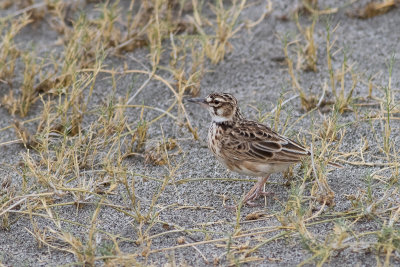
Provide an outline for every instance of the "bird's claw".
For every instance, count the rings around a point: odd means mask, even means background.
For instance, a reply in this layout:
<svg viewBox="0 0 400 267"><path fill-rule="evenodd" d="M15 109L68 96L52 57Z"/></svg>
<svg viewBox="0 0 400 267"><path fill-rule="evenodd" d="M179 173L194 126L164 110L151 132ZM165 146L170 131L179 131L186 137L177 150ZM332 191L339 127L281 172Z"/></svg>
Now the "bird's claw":
<svg viewBox="0 0 400 267"><path fill-rule="evenodd" d="M275 194L272 192L267 192L263 191L263 189L259 187L256 187L254 191L252 190L246 195L243 201L245 204L251 207L259 206L257 205L259 204L252 202L261 196L265 196L263 197L269 196Z"/></svg>

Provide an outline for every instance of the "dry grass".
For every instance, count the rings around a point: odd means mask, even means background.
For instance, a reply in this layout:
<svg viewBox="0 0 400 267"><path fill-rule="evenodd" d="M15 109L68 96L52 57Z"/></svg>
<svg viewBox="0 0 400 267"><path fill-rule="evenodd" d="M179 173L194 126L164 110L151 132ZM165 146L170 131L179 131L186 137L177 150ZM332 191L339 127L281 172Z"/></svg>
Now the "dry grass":
<svg viewBox="0 0 400 267"><path fill-rule="evenodd" d="M388 12L392 9L396 7L396 4L398 4L398 1L394 0L387 0L385 1L372 1L364 6L356 10L354 10L348 13L349 16L355 17L363 19L367 19L370 18L384 14Z"/></svg>
<svg viewBox="0 0 400 267"><path fill-rule="evenodd" d="M398 148L394 142L392 124L399 112L392 85L394 54L388 61L388 82L382 85L373 83L375 77L366 78L354 68L358 63L349 61L345 50L337 45L335 33L338 27L327 23L325 29L325 46L318 46L315 40L316 29L323 15L335 13L338 9L318 10L318 1L302 1L307 14L306 26L299 8L293 18L298 31L292 39L290 35L281 36L291 86L296 95L291 97L284 93L272 111L259 111L259 121L269 121L274 129L292 135L293 127L307 116L325 113L320 120L312 125L309 132L292 136L305 145L310 144L314 156L292 175L300 178L291 182L289 196L279 212L257 211L244 215L240 203L233 217L232 232L220 234L214 227L222 222L207 222L184 227L162 220L160 214L181 209L215 209L211 207L189 206L178 204L162 205L160 199L167 189L201 181L236 181L229 178L194 178L174 180L182 171L186 153L179 145L181 140L171 137L161 128L162 136L154 137L149 129L167 117L197 139L197 129L193 128L182 101L187 95L196 96L201 93L200 82L212 64L220 63L232 49L231 40L240 34L241 29L254 27L272 11L269 0L259 20L250 22L241 16L249 4L246 0L216 1L213 5L203 1L148 0L130 2L125 8L118 0L92 4L87 1L46 1L35 5L32 1L2 2L0 8L17 7L18 11L0 20L0 84L5 92L0 103L16 120L0 132L14 127L16 138L0 143L0 148L16 143L23 143L22 163L18 166L0 165L21 177L21 184L15 187L8 176L0 182L0 231L6 231L21 218L28 218L31 228L26 230L37 240L37 246L72 254L76 265L146 265L150 256L169 257L167 252L190 247L206 263L237 265L262 261L260 248L277 240L299 240L311 256L298 266L310 264L321 266L343 250L355 250L375 253L378 264L389 266L400 250L398 183L399 169ZM378 166L382 168L370 173L354 195L346 195L352 206L345 211L334 211L335 195L328 182L330 160L362 167ZM18 33L25 28L44 23L44 19L56 31L58 52L51 51L45 59L34 48L18 45ZM340 124L341 115L347 112L369 124L377 142L362 141L359 148L342 153L341 146L352 123ZM134 239L103 230L100 214L110 210L131 220ZM147 90L150 82L156 82L172 96L165 109L140 103L136 97ZM117 58L129 61L127 54L139 48L147 49L148 57L142 69L130 69L127 64L122 68L112 69L104 63ZM164 169L163 175L155 177L129 171L127 164L129 158L144 158L148 167L152 164ZM326 78L317 92L307 93L301 82L304 71L323 72ZM144 83L132 85L134 93L128 91L124 97L116 97L118 79L136 76L145 77ZM73 206L77 214L88 206L93 211L86 224L60 216L59 211ZM298 96L306 113L294 122L289 115L282 123L285 107ZM110 90L102 104L92 104L97 82L110 81ZM146 200L136 194L138 180L149 180L157 185ZM179 235L175 243L165 247L155 247L155 242L171 234ZM353 93L358 84L368 84L369 96L355 98ZM225 250L212 258L201 250L204 245ZM369 231L357 226L360 222L369 220L378 222L376 229ZM358 108L368 104L368 99L374 100L378 108L371 107L371 113L359 113ZM77 11L89 4L95 7L96 16L87 16ZM245 227L271 219L279 222L274 226ZM365 160L373 158L371 146L379 150L381 163ZM316 235L312 230L321 225L331 230L324 235ZM333 56L342 58L339 69L332 66ZM190 239L192 233L203 233L204 240ZM120 248L122 244L130 244L132 248L129 253ZM326 59L321 58L317 49L325 49ZM173 264L182 264L172 255L169 261ZM121 195L122 201L115 201L115 195Z"/></svg>

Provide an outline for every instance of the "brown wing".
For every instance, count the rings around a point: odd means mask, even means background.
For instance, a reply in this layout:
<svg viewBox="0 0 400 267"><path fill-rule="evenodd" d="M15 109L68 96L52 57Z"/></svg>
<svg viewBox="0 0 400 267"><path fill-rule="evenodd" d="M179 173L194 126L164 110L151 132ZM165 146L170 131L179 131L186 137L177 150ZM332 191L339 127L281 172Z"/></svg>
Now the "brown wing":
<svg viewBox="0 0 400 267"><path fill-rule="evenodd" d="M257 162L284 163L284 162L291 163L300 161L302 157L311 154L304 147L292 140L278 134L266 126L253 121L242 121L230 130L222 141L221 153L225 153L228 158L234 158L235 160L239 160Z"/></svg>

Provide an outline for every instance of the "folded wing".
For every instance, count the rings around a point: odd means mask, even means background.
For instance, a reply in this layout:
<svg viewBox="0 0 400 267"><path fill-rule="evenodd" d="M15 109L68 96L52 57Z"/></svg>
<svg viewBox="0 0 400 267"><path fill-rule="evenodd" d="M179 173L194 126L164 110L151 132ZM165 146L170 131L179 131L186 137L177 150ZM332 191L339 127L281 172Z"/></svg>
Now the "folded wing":
<svg viewBox="0 0 400 267"><path fill-rule="evenodd" d="M266 126L253 121L245 121L233 128L225 140L222 140L222 146L221 153L224 153L231 158L238 160L257 162L280 163L294 163L300 161L302 157L311 154L305 148L296 142L280 135Z"/></svg>

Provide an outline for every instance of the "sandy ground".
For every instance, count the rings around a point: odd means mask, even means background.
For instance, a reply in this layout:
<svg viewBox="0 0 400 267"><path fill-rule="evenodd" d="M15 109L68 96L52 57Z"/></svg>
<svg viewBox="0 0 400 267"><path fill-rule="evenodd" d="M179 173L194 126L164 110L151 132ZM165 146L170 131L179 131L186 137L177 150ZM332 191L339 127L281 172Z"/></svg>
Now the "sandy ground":
<svg viewBox="0 0 400 267"><path fill-rule="evenodd" d="M273 12L255 28L244 30L232 41L233 50L220 64L207 66L210 71L205 74L201 84L201 95L205 96L211 92L229 92L236 96L245 115L257 120L257 113L253 107L258 107L262 113L270 112L284 92L284 100L293 95L286 66L275 59L283 56L283 45L276 35L294 37L296 33L295 22L280 19L294 7L275 2ZM159 220L175 226L168 230L197 228L210 231L212 239L223 238L233 234L236 224L236 214L222 206L222 195L237 200L253 185L249 181L220 181L211 179L167 186L158 202ZM399 100L400 76L400 8L395 9L384 15L365 20L351 18L346 15L347 9L343 8L328 17L332 25L340 24L335 34L337 46L345 49L349 63L355 63L354 70L366 77L376 74L375 83L385 85L388 79L387 62L391 54L395 52L396 62L394 68L392 83L397 101ZM171 119L166 118L149 129L149 138L156 139L163 135L177 139L184 153L172 160L172 166L180 165L173 179L177 182L183 179L206 178L247 178L227 171L218 164L205 145L207 130L210 120L208 114L196 106L186 105L193 124L199 129L200 141L194 141L186 130L176 127ZM7 266L27 266L60 265L77 262L72 254L38 246L36 240L26 229L32 229L29 217L12 215L14 222L8 230L0 230L0 261ZM303 246L299 235L266 243L251 255L261 259L248 265L258 264L264 266L292 266L300 263L313 255ZM291 191L282 174L274 174L266 188L275 193L274 197L267 197L265 204L259 199L260 207L243 207L240 219L243 233L252 229L276 226L282 224L273 216L254 222L244 222L246 215L258 210L271 215L282 211ZM181 248L150 254L147 259L139 255L137 260L145 264L161 265L170 262L195 266L208 265L200 253L212 264L215 258L220 257L227 251L226 246L220 247L212 243L196 245L197 250L192 247ZM328 182L335 194L336 206L330 208L336 211L346 211L352 204L346 197L366 186L366 176L378 168L347 166L329 173ZM132 175L137 173L161 179L169 174L166 167L147 164L140 157L132 157L127 162L129 178L135 180L136 193L145 212L159 186L158 182ZM320 96L324 80L329 79L325 61L325 17L321 17L315 31L315 39L318 46L318 72L299 72L299 79L303 88ZM98 228L134 240L138 238L134 219L117 212L113 209L104 207L100 211ZM368 250L351 248L334 253L329 259L327 265L336 266L371 266L376 264L376 255ZM22 177L10 168L22 162L21 152L26 150L20 143L0 147L0 179L11 175L13 185L22 184ZM365 157L378 152L370 124L359 122L348 128L340 151L354 151L360 146L361 137L370 141L372 152ZM173 96L161 83L150 82L134 102L165 108L172 102ZM49 44L52 49L58 49L51 45L57 37L45 24L38 27L29 27L20 34L18 41L31 40L39 50ZM151 244L152 250L178 245L177 239L183 236L188 243L205 240L205 232L190 233L171 232L154 239ZM310 133L324 118L316 112L306 116L285 133L292 138L299 133L310 143ZM72 206L59 208L57 216L85 224L90 222L94 210L93 206L85 206L78 210ZM284 122L287 116L291 124L305 113L298 98L285 104L280 121ZM124 76L117 81L118 95L124 95L128 88L139 86L147 77L140 77ZM111 83L110 79L100 80L96 83L94 105L100 103L108 96ZM332 230L333 223L317 224L309 230L322 241L326 238L326 233ZM376 221L364 219L355 224L354 229L375 230L381 225ZM255 19L261 14L263 5L259 4L248 8L243 17ZM0 108L0 128L10 125L12 118L5 109ZM127 242L120 244L122 251L129 253L142 251L143 247ZM146 63L146 49L140 49L125 56ZM355 97L368 95L368 85L360 83L355 89ZM16 139L14 130L1 131L0 142ZM339 117L339 124L358 120L350 111ZM399 144L399 121L393 121L392 130L395 143ZM121 69L123 65L119 59L107 60L107 68ZM81 228L65 223L66 230L79 235L86 232ZM150 230L150 236L167 231L160 223ZM114 203L126 204L125 195L110 196ZM253 235L235 241L235 245L257 240ZM343 57L340 52L333 62L335 69L341 64ZM40 227L51 226L51 222L38 218L37 222ZM391 262L395 265L400 264L398 250ZM128 62L131 68L141 68L134 60ZM277 233L264 233L261 240L265 240ZM323 7L340 6L336 3L322 3ZM132 111L131 122L136 121L138 114ZM223 256L219 264L228 264ZM97 242L101 245L103 238L99 235ZM148 112L145 116L152 117L154 113ZM72 201L67 197L60 202ZM0 87L0 95L6 91ZM296 167L295 177L300 175ZM39 103L34 108L39 109Z"/></svg>

